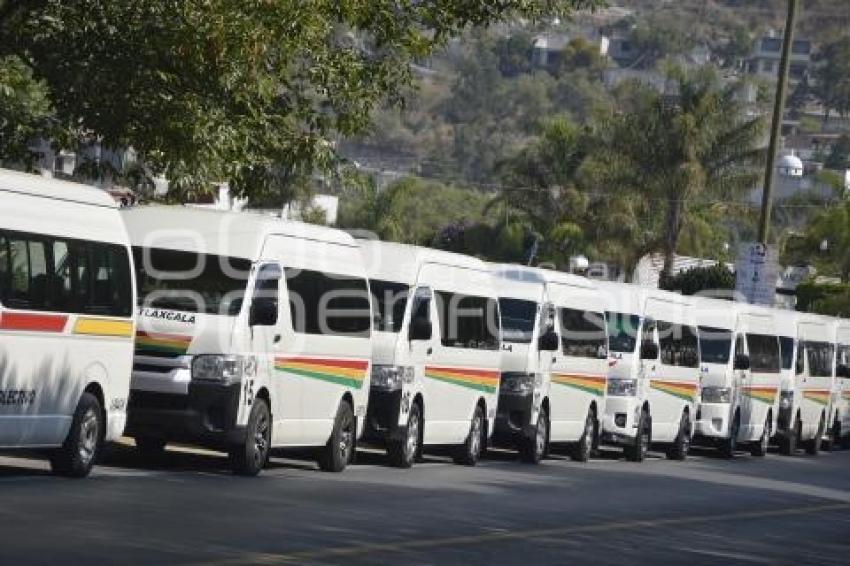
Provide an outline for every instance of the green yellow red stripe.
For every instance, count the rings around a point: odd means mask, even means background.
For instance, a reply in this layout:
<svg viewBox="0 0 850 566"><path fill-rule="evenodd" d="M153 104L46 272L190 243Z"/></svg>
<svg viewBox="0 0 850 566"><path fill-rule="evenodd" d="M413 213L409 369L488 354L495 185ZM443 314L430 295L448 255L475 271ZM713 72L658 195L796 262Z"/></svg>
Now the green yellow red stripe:
<svg viewBox="0 0 850 566"><path fill-rule="evenodd" d="M807 399L821 405L827 405L829 401L830 394L830 390L804 390L803 395L804 399Z"/></svg>
<svg viewBox="0 0 850 566"><path fill-rule="evenodd" d="M76 320L73 329L74 334L103 336L114 337L123 337L128 338L132 336L133 325L131 321L127 320L112 320L82 317Z"/></svg>
<svg viewBox="0 0 850 566"><path fill-rule="evenodd" d="M775 402L778 389L777 387L760 386L745 386L742 390L743 395L755 400L770 404Z"/></svg>
<svg viewBox="0 0 850 566"><path fill-rule="evenodd" d="M425 377L489 393L494 393L498 389L499 383L499 372L495 371L478 369L426 366L425 371Z"/></svg>
<svg viewBox="0 0 850 566"><path fill-rule="evenodd" d="M578 374L572 374L552 373L551 379L553 383L577 389L591 394L600 396L604 394L607 382L606 376Z"/></svg>
<svg viewBox="0 0 850 566"><path fill-rule="evenodd" d="M184 355L188 350L192 340L192 336L188 336L160 333L154 333L143 331L137 331L136 336L136 349L140 354L153 353L179 355Z"/></svg>
<svg viewBox="0 0 850 566"><path fill-rule="evenodd" d="M662 392L685 400L692 401L695 399L697 391L697 384L693 383L658 380L652 380L651 384L651 388Z"/></svg>
<svg viewBox="0 0 850 566"><path fill-rule="evenodd" d="M325 381L358 389L362 388L368 368L368 361L364 360L330 359L303 357L280 357L275 359L275 369L284 372L304 377Z"/></svg>

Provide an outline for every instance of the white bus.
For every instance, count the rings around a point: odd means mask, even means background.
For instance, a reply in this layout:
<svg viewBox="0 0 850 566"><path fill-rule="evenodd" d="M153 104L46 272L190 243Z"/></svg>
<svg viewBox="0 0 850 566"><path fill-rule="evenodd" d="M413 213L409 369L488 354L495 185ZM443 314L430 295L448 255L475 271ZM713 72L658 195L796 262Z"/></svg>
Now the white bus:
<svg viewBox="0 0 850 566"><path fill-rule="evenodd" d="M46 449L53 471L60 474L77 477L87 476L101 449L103 442L116 440L123 434L132 360L134 324L132 318L135 293L128 239L114 201L105 192L89 187L0 169L0 448Z"/></svg>
<svg viewBox="0 0 850 566"><path fill-rule="evenodd" d="M845 448L850 447L850 321L841 319L836 321L836 371L835 412L831 433L831 440L833 445L838 444Z"/></svg>
<svg viewBox="0 0 850 566"><path fill-rule="evenodd" d="M497 266L494 270L499 287L503 332L502 379L495 435L500 444L517 446L524 461L536 463L546 454L549 445L569 444L571 457L578 461L587 461L598 442L608 363L608 353L604 302L592 283L584 278L554 271L514 266Z"/></svg>
<svg viewBox="0 0 850 566"><path fill-rule="evenodd" d="M151 206L123 212L135 254L139 289L138 327L127 431L142 452L158 455L170 440L197 444L228 451L235 474L257 475L268 461L270 449L281 447L315 447L321 470L342 471L354 455L356 441L364 427L369 387L371 344L370 298L364 268L356 242L345 232L246 213L226 213L186 208Z"/></svg>
<svg viewBox="0 0 850 566"><path fill-rule="evenodd" d="M398 467L410 467L421 453L423 445L451 445L455 462L475 466L491 434L496 414L499 388L500 344L497 294L488 266L481 261L467 256L412 246L361 239L360 244L368 269L376 322L373 353L373 367L367 424L369 440L386 446L391 463Z"/></svg>
<svg viewBox="0 0 850 566"><path fill-rule="evenodd" d="M794 425L795 437L809 454L816 455L820 450L832 411L835 376L835 320L824 316L802 313L798 317L797 333L798 337L798 350L795 369L796 388L800 395L799 408L795 417Z"/></svg>

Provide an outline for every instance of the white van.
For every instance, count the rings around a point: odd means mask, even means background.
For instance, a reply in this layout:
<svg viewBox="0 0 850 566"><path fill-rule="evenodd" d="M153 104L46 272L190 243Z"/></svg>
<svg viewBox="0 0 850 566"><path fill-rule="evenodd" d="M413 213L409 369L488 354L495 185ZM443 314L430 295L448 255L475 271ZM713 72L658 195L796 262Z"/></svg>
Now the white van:
<svg viewBox="0 0 850 566"><path fill-rule="evenodd" d="M802 395L796 377L796 370L799 349L797 336L798 328L798 315L796 311L777 309L774 313L780 342L781 364L780 394L779 407L774 438L779 447L779 452L784 455L790 455L794 453L797 447L796 422Z"/></svg>
<svg viewBox="0 0 850 566"><path fill-rule="evenodd" d="M498 402L500 353L499 322L497 294L488 266L484 262L467 256L412 246L361 239L360 244L369 274L375 319L372 377L367 420L368 439L386 445L392 465L409 468L421 453L423 445L452 445L456 463L475 465L492 432Z"/></svg>
<svg viewBox="0 0 850 566"><path fill-rule="evenodd" d="M0 169L0 448L48 449L52 468L56 473L77 477L87 476L104 442L115 440L123 434L132 360L134 324L132 318L135 295L128 238L113 200L105 192L89 187Z"/></svg>
<svg viewBox="0 0 850 566"><path fill-rule="evenodd" d="M793 425L796 438L810 455L815 455L821 450L821 443L826 432L829 417L832 413L832 400L835 383L835 320L821 315L802 313L798 317L798 351L795 369L797 386L800 396L799 408Z"/></svg>
<svg viewBox="0 0 850 566"><path fill-rule="evenodd" d="M607 338L603 300L593 284L584 278L554 271L507 265L494 267L500 297L499 301L502 318L502 372L498 414L496 424L496 443L518 447L524 461L536 463L545 455L550 444L569 444L572 458L578 461L587 461L598 442L608 363Z"/></svg>
<svg viewBox="0 0 850 566"><path fill-rule="evenodd" d="M687 457L695 427L696 407L699 396L699 344L692 298L665 291L617 283L598 282L607 304L608 336L612 359L608 374L603 425L603 440L624 446L627 460L642 461L650 443L665 444L667 458L679 460Z"/></svg>
<svg viewBox="0 0 850 566"><path fill-rule="evenodd" d="M833 445L838 444L846 448L850 447L850 321L840 318L836 323L836 377L835 408L831 434L831 441Z"/></svg>
<svg viewBox="0 0 850 566"><path fill-rule="evenodd" d="M170 440L198 444L228 451L235 474L257 475L267 462L271 447L319 447L318 463L324 471L341 471L353 457L356 440L363 429L369 390L371 346L371 307L364 267L355 241L345 232L247 213L228 213L179 207L150 206L123 212L136 260L140 306L127 431L142 451L155 456Z"/></svg>

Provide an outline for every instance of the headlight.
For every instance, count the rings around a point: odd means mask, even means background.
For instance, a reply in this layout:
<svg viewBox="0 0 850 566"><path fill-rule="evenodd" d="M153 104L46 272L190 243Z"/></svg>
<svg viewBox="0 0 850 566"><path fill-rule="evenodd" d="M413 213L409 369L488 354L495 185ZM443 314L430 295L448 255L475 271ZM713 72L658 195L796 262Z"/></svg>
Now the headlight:
<svg viewBox="0 0 850 566"><path fill-rule="evenodd" d="M403 383L412 383L414 380L414 368L410 366L378 365L374 365L372 369L371 378L371 387L378 389L391 390L400 390Z"/></svg>
<svg viewBox="0 0 850 566"><path fill-rule="evenodd" d="M253 376L256 372L256 358L247 356L206 354L194 356L192 363L192 380L216 382L227 385L241 381L243 377Z"/></svg>
<svg viewBox="0 0 850 566"><path fill-rule="evenodd" d="M530 395L533 391L536 384L542 384L542 376L538 378L535 374L527 373L521 373L509 372L501 374L500 388L500 392L511 395Z"/></svg>
<svg viewBox="0 0 850 566"><path fill-rule="evenodd" d="M703 388L701 398L703 403L731 403L731 389L726 387L720 387L711 386Z"/></svg>
<svg viewBox="0 0 850 566"><path fill-rule="evenodd" d="M792 391L782 391L780 394L780 409L787 410L791 408L793 404L794 392Z"/></svg>
<svg viewBox="0 0 850 566"><path fill-rule="evenodd" d="M611 396L632 397L636 395L637 391L637 379L627 379L609 378L607 381L607 394Z"/></svg>

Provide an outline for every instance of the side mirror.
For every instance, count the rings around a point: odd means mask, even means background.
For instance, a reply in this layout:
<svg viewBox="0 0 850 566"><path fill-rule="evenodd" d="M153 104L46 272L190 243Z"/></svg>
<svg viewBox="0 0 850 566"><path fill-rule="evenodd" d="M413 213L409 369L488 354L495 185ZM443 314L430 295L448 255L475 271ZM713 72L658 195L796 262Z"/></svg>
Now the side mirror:
<svg viewBox="0 0 850 566"><path fill-rule="evenodd" d="M427 318L413 318L410 323L408 334L408 341L419 341L430 340L432 336L432 324Z"/></svg>
<svg viewBox="0 0 850 566"><path fill-rule="evenodd" d="M249 326L276 326L278 317L278 304L276 300L269 298L255 298L251 305L249 320Z"/></svg>
<svg viewBox="0 0 850 566"><path fill-rule="evenodd" d="M538 338L538 350L540 351L553 352L558 350L559 342L558 336L554 330L550 328Z"/></svg>
<svg viewBox="0 0 850 566"><path fill-rule="evenodd" d="M733 370L749 370L751 367L751 362L749 357L745 354L737 354L734 359Z"/></svg>
<svg viewBox="0 0 850 566"><path fill-rule="evenodd" d="M640 358L644 360L657 360L659 355L659 348L657 344L651 341L646 341L641 344L640 354Z"/></svg>
<svg viewBox="0 0 850 566"><path fill-rule="evenodd" d="M608 348L604 346L600 346L597 351L597 359L607 359L609 355L609 353Z"/></svg>
<svg viewBox="0 0 850 566"><path fill-rule="evenodd" d="M850 366L843 364L839 364L837 368L837 376L843 378L850 378Z"/></svg>

